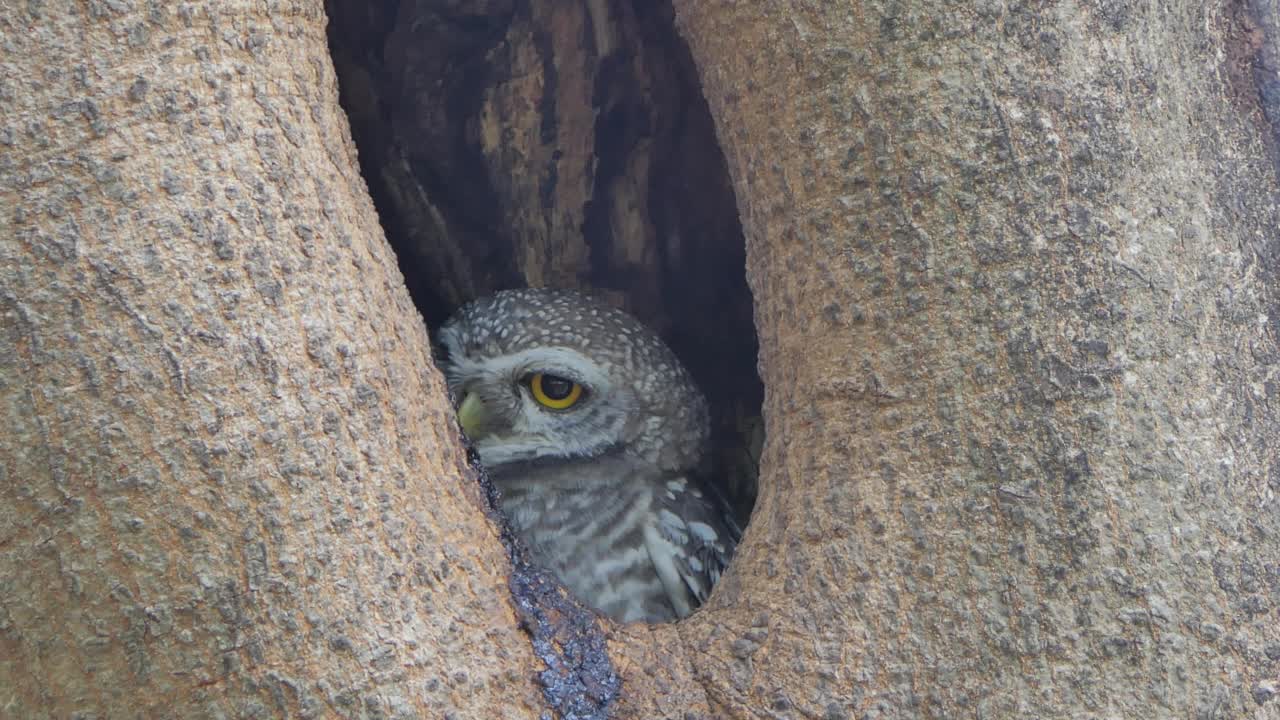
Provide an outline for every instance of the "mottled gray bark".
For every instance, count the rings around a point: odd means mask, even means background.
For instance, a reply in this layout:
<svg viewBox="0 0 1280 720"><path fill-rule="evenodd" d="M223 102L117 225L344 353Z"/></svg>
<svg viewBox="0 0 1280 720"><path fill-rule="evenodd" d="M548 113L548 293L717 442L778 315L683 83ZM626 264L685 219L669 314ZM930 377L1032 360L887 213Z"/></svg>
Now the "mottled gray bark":
<svg viewBox="0 0 1280 720"><path fill-rule="evenodd" d="M440 379L430 363L426 332L406 293L357 171L327 52L319 2L272 4L219 0L206 3L8 3L0 7L0 293L0 493L0 715L7 718L254 717L536 717L543 707L529 643L517 626L506 584L505 554L463 461Z"/></svg>
<svg viewBox="0 0 1280 720"><path fill-rule="evenodd" d="M700 70L741 206L762 351L767 442L755 517L720 604L681 628L718 714L739 717L1280 717L1280 515L1277 511L1277 273L1280 269L1279 188L1254 73L1258 44L1241 35L1236 3L1185 1L730 3L677 1L678 18Z"/></svg>

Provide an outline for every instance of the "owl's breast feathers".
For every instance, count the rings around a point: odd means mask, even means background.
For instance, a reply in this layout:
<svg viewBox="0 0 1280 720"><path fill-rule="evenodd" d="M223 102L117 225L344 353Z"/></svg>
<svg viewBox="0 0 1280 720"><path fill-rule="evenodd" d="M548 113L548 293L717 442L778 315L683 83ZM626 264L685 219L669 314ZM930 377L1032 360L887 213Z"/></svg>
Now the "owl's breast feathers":
<svg viewBox="0 0 1280 720"><path fill-rule="evenodd" d="M490 471L502 495L502 508L517 534L528 544L535 560L554 572L579 599L617 620L667 621L685 617L706 599L731 556L740 534L725 510L693 477L666 472L622 453L568 462L510 464Z"/></svg>

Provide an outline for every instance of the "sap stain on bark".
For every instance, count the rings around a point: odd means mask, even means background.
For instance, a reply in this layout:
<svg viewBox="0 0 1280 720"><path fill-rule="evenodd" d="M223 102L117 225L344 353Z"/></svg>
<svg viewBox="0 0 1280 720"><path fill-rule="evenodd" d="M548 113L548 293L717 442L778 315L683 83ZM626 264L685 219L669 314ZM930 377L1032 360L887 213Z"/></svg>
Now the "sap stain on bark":
<svg viewBox="0 0 1280 720"><path fill-rule="evenodd" d="M1280 48L1280 0L1237 0L1228 4L1222 20L1224 27L1226 60L1223 64L1233 100L1242 111L1242 117L1257 119L1273 165L1280 171Z"/></svg>
<svg viewBox="0 0 1280 720"><path fill-rule="evenodd" d="M599 616L573 599L552 574L529 561L527 549L512 530L506 518L499 511L499 494L468 442L468 463L475 472L487 502L487 513L500 530L500 536L509 553L511 568L509 583L515 611L522 627L530 637L535 654L547 667L537 675L544 699L560 720L607 720L609 709L620 693L621 679L608 656L606 640Z"/></svg>

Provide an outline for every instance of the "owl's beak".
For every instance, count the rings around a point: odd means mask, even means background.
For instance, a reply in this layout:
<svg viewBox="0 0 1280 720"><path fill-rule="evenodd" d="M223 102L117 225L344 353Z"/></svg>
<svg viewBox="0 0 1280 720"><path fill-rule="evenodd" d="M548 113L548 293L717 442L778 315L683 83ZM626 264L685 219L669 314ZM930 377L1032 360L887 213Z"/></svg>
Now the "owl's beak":
<svg viewBox="0 0 1280 720"><path fill-rule="evenodd" d="M478 439L480 431L484 428L486 419L485 407L476 393L467 393L458 409L457 414L460 423L467 436L473 439Z"/></svg>

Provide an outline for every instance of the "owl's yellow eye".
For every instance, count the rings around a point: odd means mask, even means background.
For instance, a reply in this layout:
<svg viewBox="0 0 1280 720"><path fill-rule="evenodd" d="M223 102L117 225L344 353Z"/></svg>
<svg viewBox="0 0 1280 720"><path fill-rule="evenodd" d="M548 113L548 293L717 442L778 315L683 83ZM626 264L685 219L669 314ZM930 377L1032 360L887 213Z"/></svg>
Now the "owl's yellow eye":
<svg viewBox="0 0 1280 720"><path fill-rule="evenodd" d="M528 385L535 400L545 407L556 410L564 410L573 406L581 400L584 392L583 387L579 384L563 377L546 373L536 373L528 377Z"/></svg>

